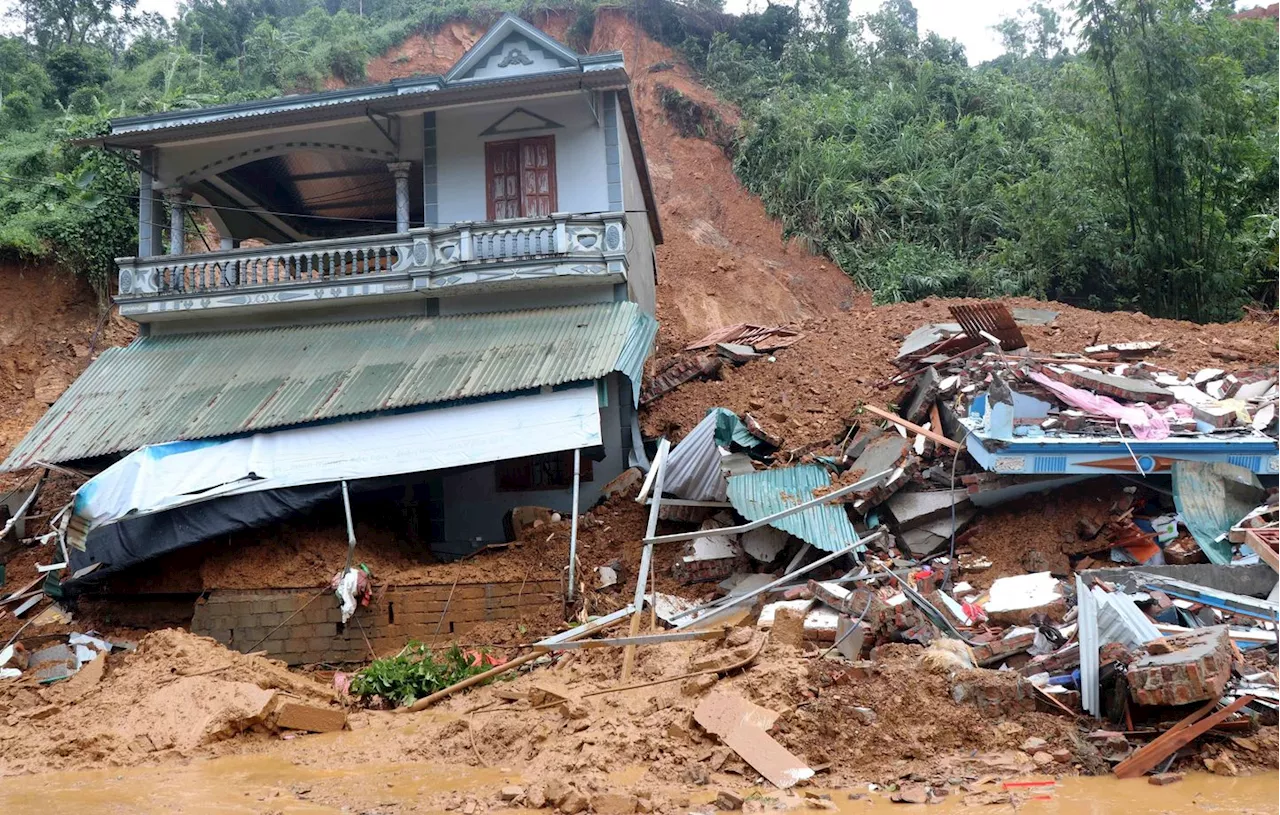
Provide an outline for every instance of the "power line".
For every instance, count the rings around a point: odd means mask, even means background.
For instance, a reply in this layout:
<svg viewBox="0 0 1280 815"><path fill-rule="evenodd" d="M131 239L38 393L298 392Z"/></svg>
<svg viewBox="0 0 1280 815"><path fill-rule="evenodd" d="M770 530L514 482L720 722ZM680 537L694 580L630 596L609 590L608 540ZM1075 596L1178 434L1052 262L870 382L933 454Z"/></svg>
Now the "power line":
<svg viewBox="0 0 1280 815"><path fill-rule="evenodd" d="M183 207L187 210L200 209L261 215L318 220L393 225L398 222L394 219L382 219L316 215L304 213L270 210L263 208L239 207L188 202ZM7 182L15 186L22 183L40 184L48 187L62 189L63 185L43 179L0 174L0 182ZM94 190L95 194L115 198L133 203L139 199L137 195ZM94 208L68 199L63 203L96 213ZM577 217L609 214L616 210L587 213L572 213ZM625 209L620 211L625 214L648 214L648 210ZM147 225L169 228L170 224L166 222L149 221ZM352 192L355 188L342 191L345 194ZM321 196L313 201L320 201L326 198Z"/></svg>

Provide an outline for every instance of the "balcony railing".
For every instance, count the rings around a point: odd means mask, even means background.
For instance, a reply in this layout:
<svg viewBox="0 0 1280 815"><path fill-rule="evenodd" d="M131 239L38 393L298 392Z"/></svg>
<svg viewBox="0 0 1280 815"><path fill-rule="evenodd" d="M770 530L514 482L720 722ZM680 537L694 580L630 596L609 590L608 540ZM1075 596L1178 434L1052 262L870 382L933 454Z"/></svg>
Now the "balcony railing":
<svg viewBox="0 0 1280 815"><path fill-rule="evenodd" d="M465 222L449 226L413 229L408 232L215 251L211 253L118 259L120 300L269 289L301 284L347 283L399 276L431 276L470 267L492 267L544 258L567 257L590 259L620 258L625 254L624 223L621 212L589 216L558 214L545 218L484 223Z"/></svg>

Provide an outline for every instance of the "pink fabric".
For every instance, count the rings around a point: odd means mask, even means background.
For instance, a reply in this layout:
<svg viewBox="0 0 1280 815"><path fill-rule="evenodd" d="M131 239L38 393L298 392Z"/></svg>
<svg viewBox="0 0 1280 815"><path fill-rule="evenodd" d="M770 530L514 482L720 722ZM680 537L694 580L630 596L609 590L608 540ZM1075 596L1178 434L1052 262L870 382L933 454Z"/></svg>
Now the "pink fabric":
<svg viewBox="0 0 1280 815"><path fill-rule="evenodd" d="M1163 417L1146 403L1125 405L1108 397L1070 386L1052 379L1038 372L1030 372L1029 376L1034 381L1052 391L1068 404L1092 414L1110 417L1130 427L1136 438L1143 440L1159 440L1170 436L1170 427Z"/></svg>

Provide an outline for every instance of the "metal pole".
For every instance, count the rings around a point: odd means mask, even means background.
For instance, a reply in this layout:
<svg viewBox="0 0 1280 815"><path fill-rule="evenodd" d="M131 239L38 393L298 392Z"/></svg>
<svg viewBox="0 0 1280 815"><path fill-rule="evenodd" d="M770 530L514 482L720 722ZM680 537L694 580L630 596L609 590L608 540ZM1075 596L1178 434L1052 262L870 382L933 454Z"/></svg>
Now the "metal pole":
<svg viewBox="0 0 1280 815"><path fill-rule="evenodd" d="M865 477L853 484L847 485L821 496L748 523L732 527L720 528L713 531L715 535L734 536L770 524L777 520L838 499L891 472L887 469ZM645 543L655 543L682 542L706 536L708 530L701 530L693 532L681 533L654 537L652 531L646 536Z"/></svg>
<svg viewBox="0 0 1280 815"><path fill-rule="evenodd" d="M635 610L630 623L629 637L637 637L639 630L647 582L651 567L653 552L653 543L649 541L655 534L662 498L665 475L665 465L670 446L669 440L662 438L655 456L655 475L653 492L646 532L646 540L637 574L637 583L633 603ZM622 672L622 682L628 680L631 674L635 658L635 645L629 645L625 648Z"/></svg>
<svg viewBox="0 0 1280 815"><path fill-rule="evenodd" d="M859 542L838 550L750 592L742 595L727 597L700 607L693 608L672 616L668 622L673 622L690 616L701 611L707 613L700 616L741 604L762 594L773 590L800 575L807 573L854 551L884 533L884 528L880 527ZM686 623L675 627L683 627Z"/></svg>
<svg viewBox="0 0 1280 815"><path fill-rule="evenodd" d="M348 549L346 563L343 570L344 575L348 569L350 569L356 544L356 539L354 533L353 521L349 497L348 484L345 479L341 483L344 509L348 538Z"/></svg>
<svg viewBox="0 0 1280 815"><path fill-rule="evenodd" d="M572 511L570 548L568 570L568 589L567 594L569 602L573 602L575 594L576 553L579 509L580 467L581 449L574 449L574 465L572 491Z"/></svg>

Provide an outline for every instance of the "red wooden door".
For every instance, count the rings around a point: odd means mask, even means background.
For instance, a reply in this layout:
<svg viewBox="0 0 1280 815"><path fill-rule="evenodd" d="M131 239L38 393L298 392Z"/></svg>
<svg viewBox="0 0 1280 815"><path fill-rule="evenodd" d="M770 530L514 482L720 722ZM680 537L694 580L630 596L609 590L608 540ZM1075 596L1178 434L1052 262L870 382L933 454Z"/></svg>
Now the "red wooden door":
<svg viewBox="0 0 1280 815"><path fill-rule="evenodd" d="M520 141L522 213L525 217L548 217L556 208L555 166L554 157L554 140L552 136L524 139Z"/></svg>
<svg viewBox="0 0 1280 815"><path fill-rule="evenodd" d="M486 143L486 153L487 215L490 220L495 220L520 217L520 196L519 143L514 141Z"/></svg>
<svg viewBox="0 0 1280 815"><path fill-rule="evenodd" d="M545 136L511 141L486 143L486 178L488 219L493 220L523 217L546 217L557 209L554 137Z"/></svg>

